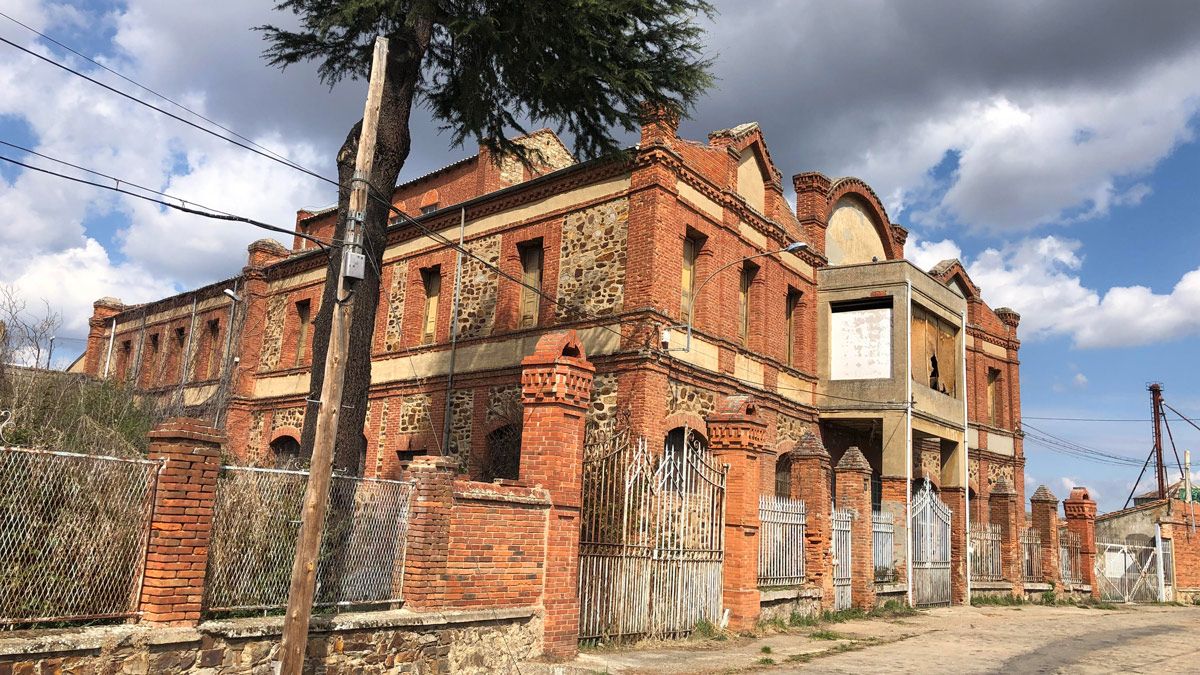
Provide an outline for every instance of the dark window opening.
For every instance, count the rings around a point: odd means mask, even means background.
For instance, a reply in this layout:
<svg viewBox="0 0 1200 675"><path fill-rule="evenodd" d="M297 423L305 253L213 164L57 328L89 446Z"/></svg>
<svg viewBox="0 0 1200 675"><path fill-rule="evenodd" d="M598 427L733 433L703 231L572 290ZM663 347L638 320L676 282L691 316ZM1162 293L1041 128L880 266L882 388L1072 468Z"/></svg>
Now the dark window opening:
<svg viewBox="0 0 1200 675"><path fill-rule="evenodd" d="M301 446L298 440L291 436L282 436L271 442L270 446L276 468L287 469L294 469L303 468L307 463L301 459Z"/></svg>
<svg viewBox="0 0 1200 675"><path fill-rule="evenodd" d="M785 312L786 334L786 364L794 367L797 353L796 342L799 333L797 324L802 296L802 292L790 286L786 298Z"/></svg>
<svg viewBox="0 0 1200 675"><path fill-rule="evenodd" d="M308 349L309 329L311 322L311 301L306 299L296 303L296 309L298 321L298 337L294 365L299 366L304 364Z"/></svg>
<svg viewBox="0 0 1200 675"><path fill-rule="evenodd" d="M420 270L424 288L425 298L423 310L421 341L423 345L435 342L441 282L441 276L440 265Z"/></svg>
<svg viewBox="0 0 1200 675"><path fill-rule="evenodd" d="M779 497L791 497L792 472L792 460L790 455L786 454L777 459L775 467L775 495Z"/></svg>
<svg viewBox="0 0 1200 675"><path fill-rule="evenodd" d="M749 262L743 264L740 277L739 292L739 341L744 348L747 344L749 334L751 314L751 289L759 270L758 266Z"/></svg>
<svg viewBox="0 0 1200 675"><path fill-rule="evenodd" d="M487 483L499 479L518 480L520 471L521 428L514 424L507 424L496 429L487 435L487 452L482 471L482 480Z"/></svg>

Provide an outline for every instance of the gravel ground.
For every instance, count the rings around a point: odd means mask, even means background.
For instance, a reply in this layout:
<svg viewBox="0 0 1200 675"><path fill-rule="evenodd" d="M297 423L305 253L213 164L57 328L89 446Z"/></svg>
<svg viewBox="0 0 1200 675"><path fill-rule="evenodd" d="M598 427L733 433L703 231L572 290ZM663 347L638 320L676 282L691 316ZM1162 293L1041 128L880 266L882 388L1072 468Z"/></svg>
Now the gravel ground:
<svg viewBox="0 0 1200 675"><path fill-rule="evenodd" d="M1123 607L1113 610L1027 605L1015 607L965 607L939 608L904 618L858 620L754 638L742 637L721 641L695 641L641 645L633 649L585 652L576 661L550 670L562 673L727 673L731 672L896 673L1200 673L1200 608L1165 606Z"/></svg>

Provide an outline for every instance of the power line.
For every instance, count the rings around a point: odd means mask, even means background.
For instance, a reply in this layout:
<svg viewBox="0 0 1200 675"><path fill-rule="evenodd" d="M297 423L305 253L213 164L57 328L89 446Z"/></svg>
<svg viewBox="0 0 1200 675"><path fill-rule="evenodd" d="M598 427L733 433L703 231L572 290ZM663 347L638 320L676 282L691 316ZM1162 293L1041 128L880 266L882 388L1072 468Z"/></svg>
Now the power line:
<svg viewBox="0 0 1200 675"><path fill-rule="evenodd" d="M119 90L55 60L40 54L0 36L0 41L43 61L88 81L96 85L132 101L215 137L252 152L260 156L336 186L340 184L339 183L286 159L282 159L237 140L230 138L141 99Z"/></svg>
<svg viewBox="0 0 1200 675"><path fill-rule="evenodd" d="M1051 421L1093 422L1130 422L1149 423L1153 420L1146 419L1126 418L1090 418L1068 417L1049 417L1027 416L1023 415L1021 419L1028 420Z"/></svg>
<svg viewBox="0 0 1200 675"><path fill-rule="evenodd" d="M199 113L155 90L134 80L52 37L41 32L1 11L0 16L14 23L127 82L175 106L253 146L287 163L294 168L304 169L304 167L280 154Z"/></svg>
<svg viewBox="0 0 1200 675"><path fill-rule="evenodd" d="M327 246L331 245L316 238L287 229L245 217L219 212L197 204L202 210L191 208L122 189L118 186L112 186L71 176L43 168L34 166L0 154L0 159L24 168L70 181L115 192L160 205L189 214L220 220L245 223L269 231L302 237L315 243L324 250Z"/></svg>
<svg viewBox="0 0 1200 675"><path fill-rule="evenodd" d="M1067 439L1060 437L1031 425L1025 424L1027 436L1031 430L1036 438L1040 436L1042 442L1050 443L1066 449L1080 453L1093 455L1114 461L1126 463L1135 462L1132 458L1095 449Z"/></svg>

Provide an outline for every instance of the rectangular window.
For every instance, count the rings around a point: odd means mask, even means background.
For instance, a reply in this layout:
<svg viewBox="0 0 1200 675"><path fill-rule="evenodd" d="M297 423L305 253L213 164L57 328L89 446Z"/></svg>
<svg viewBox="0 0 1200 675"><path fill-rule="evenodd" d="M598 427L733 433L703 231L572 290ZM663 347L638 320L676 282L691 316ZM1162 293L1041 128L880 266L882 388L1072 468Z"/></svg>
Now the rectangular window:
<svg viewBox="0 0 1200 675"><path fill-rule="evenodd" d="M220 322L217 318L207 321L207 331L208 351L207 366L205 375L205 379L214 379L219 376L220 368L221 347L220 338Z"/></svg>
<svg viewBox="0 0 1200 675"><path fill-rule="evenodd" d="M882 297L830 303L830 333L829 337L830 379L836 380L890 379L892 375L892 319L893 297Z"/></svg>
<svg viewBox="0 0 1200 675"><path fill-rule="evenodd" d="M999 401L998 390L1000 375L1000 370L993 368L987 368L987 378L986 401L987 407L988 423L993 426L999 426Z"/></svg>
<svg viewBox="0 0 1200 675"><path fill-rule="evenodd" d="M132 356L132 340L123 340L121 347L118 369L118 378L123 380L127 376Z"/></svg>
<svg viewBox="0 0 1200 675"><path fill-rule="evenodd" d="M683 252L681 286L681 317L684 322L691 322L690 312L693 294L695 290L696 264L701 245L699 240L691 235L683 240Z"/></svg>
<svg viewBox="0 0 1200 675"><path fill-rule="evenodd" d="M759 269L757 265L748 262L743 265L740 277L739 292L739 339L742 346L746 347L749 334L751 310L750 306L751 298L751 288Z"/></svg>
<svg viewBox="0 0 1200 675"><path fill-rule="evenodd" d="M185 380L187 367L185 350L186 348L186 329L181 327L174 330L174 338L173 353L169 358L171 359L170 376L173 381Z"/></svg>
<svg viewBox="0 0 1200 675"><path fill-rule="evenodd" d="M523 328L533 327L538 324L539 316L540 294L531 289L541 289L543 272L543 242L539 239L520 245L519 252L522 268L522 283L520 301L520 319L518 327Z"/></svg>
<svg viewBox="0 0 1200 675"><path fill-rule="evenodd" d="M796 344L800 304L802 293L797 289L789 287L786 298L785 312L786 334L786 363L790 366L795 366L796 350Z"/></svg>
<svg viewBox="0 0 1200 675"><path fill-rule="evenodd" d="M307 354L309 337L309 329L311 321L310 310L311 307L310 300L305 299L296 303L296 308L298 323L298 336L294 366L303 365Z"/></svg>
<svg viewBox="0 0 1200 675"><path fill-rule="evenodd" d="M440 266L435 266L430 268L422 269L421 273L425 296L422 323L422 344L428 344L434 342L436 335L436 330L441 282Z"/></svg>

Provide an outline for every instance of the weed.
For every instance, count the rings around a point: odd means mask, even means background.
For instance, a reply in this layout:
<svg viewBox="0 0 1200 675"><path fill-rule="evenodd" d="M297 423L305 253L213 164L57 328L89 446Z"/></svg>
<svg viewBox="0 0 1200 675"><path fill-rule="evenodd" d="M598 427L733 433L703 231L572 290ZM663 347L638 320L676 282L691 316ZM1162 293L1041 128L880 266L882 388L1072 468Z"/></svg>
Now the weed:
<svg viewBox="0 0 1200 675"><path fill-rule="evenodd" d="M1026 604L1025 598L1011 595L973 595L971 599L972 606L1013 606Z"/></svg>
<svg viewBox="0 0 1200 675"><path fill-rule="evenodd" d="M773 649L769 646L763 646L760 651L764 654L771 654Z"/></svg>
<svg viewBox="0 0 1200 675"><path fill-rule="evenodd" d="M757 660L757 664L762 665L775 665L776 663L774 659L767 657L763 657Z"/></svg>
<svg viewBox="0 0 1200 675"><path fill-rule="evenodd" d="M807 614L803 614L797 611L793 611L791 614L788 622L790 626L796 627L805 626L805 627L818 625L820 621L820 616L815 614L811 615Z"/></svg>
<svg viewBox="0 0 1200 675"><path fill-rule="evenodd" d="M711 622L706 619L700 619L694 626L690 637L693 639L703 640L716 639L723 639L723 635L719 628Z"/></svg>
<svg viewBox="0 0 1200 675"><path fill-rule="evenodd" d="M845 639L845 636L837 632L825 629L813 631L809 635L810 638L820 640L840 640Z"/></svg>
<svg viewBox="0 0 1200 675"><path fill-rule="evenodd" d="M1058 600L1054 590L1048 590L1043 592L1041 596L1041 601L1043 605L1053 606L1057 604Z"/></svg>

